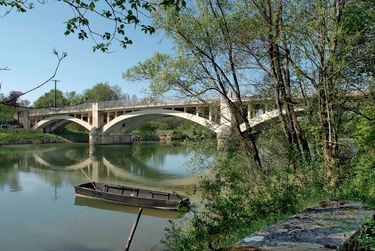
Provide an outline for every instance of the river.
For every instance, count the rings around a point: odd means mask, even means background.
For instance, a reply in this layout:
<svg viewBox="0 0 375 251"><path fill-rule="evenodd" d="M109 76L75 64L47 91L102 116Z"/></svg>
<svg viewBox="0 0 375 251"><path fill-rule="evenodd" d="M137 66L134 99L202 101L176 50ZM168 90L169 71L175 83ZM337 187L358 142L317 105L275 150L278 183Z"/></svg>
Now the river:
<svg viewBox="0 0 375 251"><path fill-rule="evenodd" d="M137 212L138 208L113 204L90 199L76 198L73 186L89 181L86 175L91 179L109 183L124 184L167 191L174 191L184 194L190 194L195 188L196 178L190 172L187 164L194 152L183 146L155 144L117 145L99 146L92 148L85 144L55 144L51 145L0 146L0 250L57 251L77 250L82 251L114 251L123 250ZM164 250L159 241L164 237L164 228L168 226L168 219L177 219L178 213L168 211L145 209L139 224L131 247L131 251Z"/></svg>

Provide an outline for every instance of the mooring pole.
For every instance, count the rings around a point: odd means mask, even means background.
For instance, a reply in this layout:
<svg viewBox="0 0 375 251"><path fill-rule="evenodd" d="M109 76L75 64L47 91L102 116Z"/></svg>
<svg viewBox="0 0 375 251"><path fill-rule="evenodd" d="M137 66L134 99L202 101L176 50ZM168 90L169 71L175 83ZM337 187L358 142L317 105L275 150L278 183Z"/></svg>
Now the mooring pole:
<svg viewBox="0 0 375 251"><path fill-rule="evenodd" d="M133 224L133 227L132 228L129 236L128 239L125 249L125 251L129 251L130 246L135 232L140 218L143 210L143 208L141 207L138 212L136 219Z"/></svg>

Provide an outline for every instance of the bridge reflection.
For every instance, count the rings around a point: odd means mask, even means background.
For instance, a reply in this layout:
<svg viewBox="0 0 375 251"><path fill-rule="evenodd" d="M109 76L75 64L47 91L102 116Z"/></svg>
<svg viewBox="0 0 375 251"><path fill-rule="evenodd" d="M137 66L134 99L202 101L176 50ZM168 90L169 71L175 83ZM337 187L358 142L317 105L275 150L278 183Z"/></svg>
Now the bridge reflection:
<svg viewBox="0 0 375 251"><path fill-rule="evenodd" d="M81 172L84 171L92 180L110 183L115 183L147 188L153 188L166 191L175 191L181 193L186 193L195 189L196 177L187 170L183 163L189 160L190 151L183 147L174 147L155 144L135 145L131 146L127 145L89 147L85 144L69 144L65 145L26 146L6 147L0 149L0 190L8 187L15 192L23 190L22 173L34 173L54 187L59 187L69 183L71 187L80 183L88 181L87 177Z"/></svg>
<svg viewBox="0 0 375 251"><path fill-rule="evenodd" d="M52 170L68 171L72 171L82 169L86 169L86 172L92 180L96 181L100 180L99 175L99 169L103 166L106 170L107 177L110 177L110 174L112 174L123 179L125 181L131 181L135 183L148 184L154 183L152 179L138 174L130 172L113 164L103 156L101 160L91 156L85 160L75 164L63 166L52 164L46 161L40 156L38 154L34 154L33 156L36 162ZM186 176L188 177L171 178L163 179L163 181L158 183L164 183L170 186L183 186L188 185L195 184L196 180L195 176Z"/></svg>

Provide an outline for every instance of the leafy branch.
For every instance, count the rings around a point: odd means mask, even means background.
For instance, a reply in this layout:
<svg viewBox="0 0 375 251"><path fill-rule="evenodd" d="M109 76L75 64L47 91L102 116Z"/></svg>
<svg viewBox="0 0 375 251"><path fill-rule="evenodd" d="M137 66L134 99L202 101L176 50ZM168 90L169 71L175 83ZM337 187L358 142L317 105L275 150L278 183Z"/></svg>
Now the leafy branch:
<svg viewBox="0 0 375 251"><path fill-rule="evenodd" d="M140 27L140 30L146 34L154 34L155 28L151 25L143 23L140 16L147 17L145 13L152 13L158 8L163 8L174 7L177 11L186 6L186 0L165 0L156 2L141 0L106 0L102 1L96 0L59 0L69 5L73 11L74 17L70 18L66 23L65 35L70 35L77 32L79 40L84 40L90 37L94 42L93 51L109 52L109 48L113 41L117 41L121 47L125 48L134 42L126 35L125 29L126 25L134 25L134 27ZM93 28L90 22L92 15L98 16L108 21L112 22L113 25L110 31L99 32Z"/></svg>

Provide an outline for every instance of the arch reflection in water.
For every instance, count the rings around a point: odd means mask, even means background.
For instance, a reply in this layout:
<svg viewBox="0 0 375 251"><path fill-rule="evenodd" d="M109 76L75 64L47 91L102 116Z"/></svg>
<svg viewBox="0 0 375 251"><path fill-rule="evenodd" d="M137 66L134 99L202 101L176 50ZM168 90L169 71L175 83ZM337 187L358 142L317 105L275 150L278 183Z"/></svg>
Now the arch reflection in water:
<svg viewBox="0 0 375 251"><path fill-rule="evenodd" d="M92 180L113 183L132 185L148 188L157 188L165 191L188 192L193 190L195 186L196 180L195 176L190 173L185 162L193 153L182 146L176 146L172 147L159 144L145 144L133 146L126 145L110 146L98 146L93 149L81 144L76 153L70 149L64 152L64 148L60 149L54 154L34 153L33 156L36 163L51 170L64 171L74 171L82 169ZM80 161L74 162L73 158Z"/></svg>
<svg viewBox="0 0 375 251"><path fill-rule="evenodd" d="M109 204L105 202L75 201L74 186L88 181L80 169L84 170L91 178L97 176L100 182L113 183L149 188L157 190L175 191L181 194L185 194L194 189L195 179L189 172L184 163L188 161L192 152L186 148L179 146L153 144L108 146L91 149L86 144L55 144L53 145L34 145L4 146L0 147L0 197L4 203L0 203L0 212L6 216L0 225L0 236L1 250L25 250L34 251L67 250L106 250L111 251L123 249L124 239L131 229L134 219L134 208ZM172 212L156 212L152 210L147 210L147 215L142 216L138 232L135 237L132 249L136 251L155 250L165 250L160 245L160 241L164 236L163 228L168 227L168 220L178 215L165 215ZM21 235L23 242L19 241Z"/></svg>

